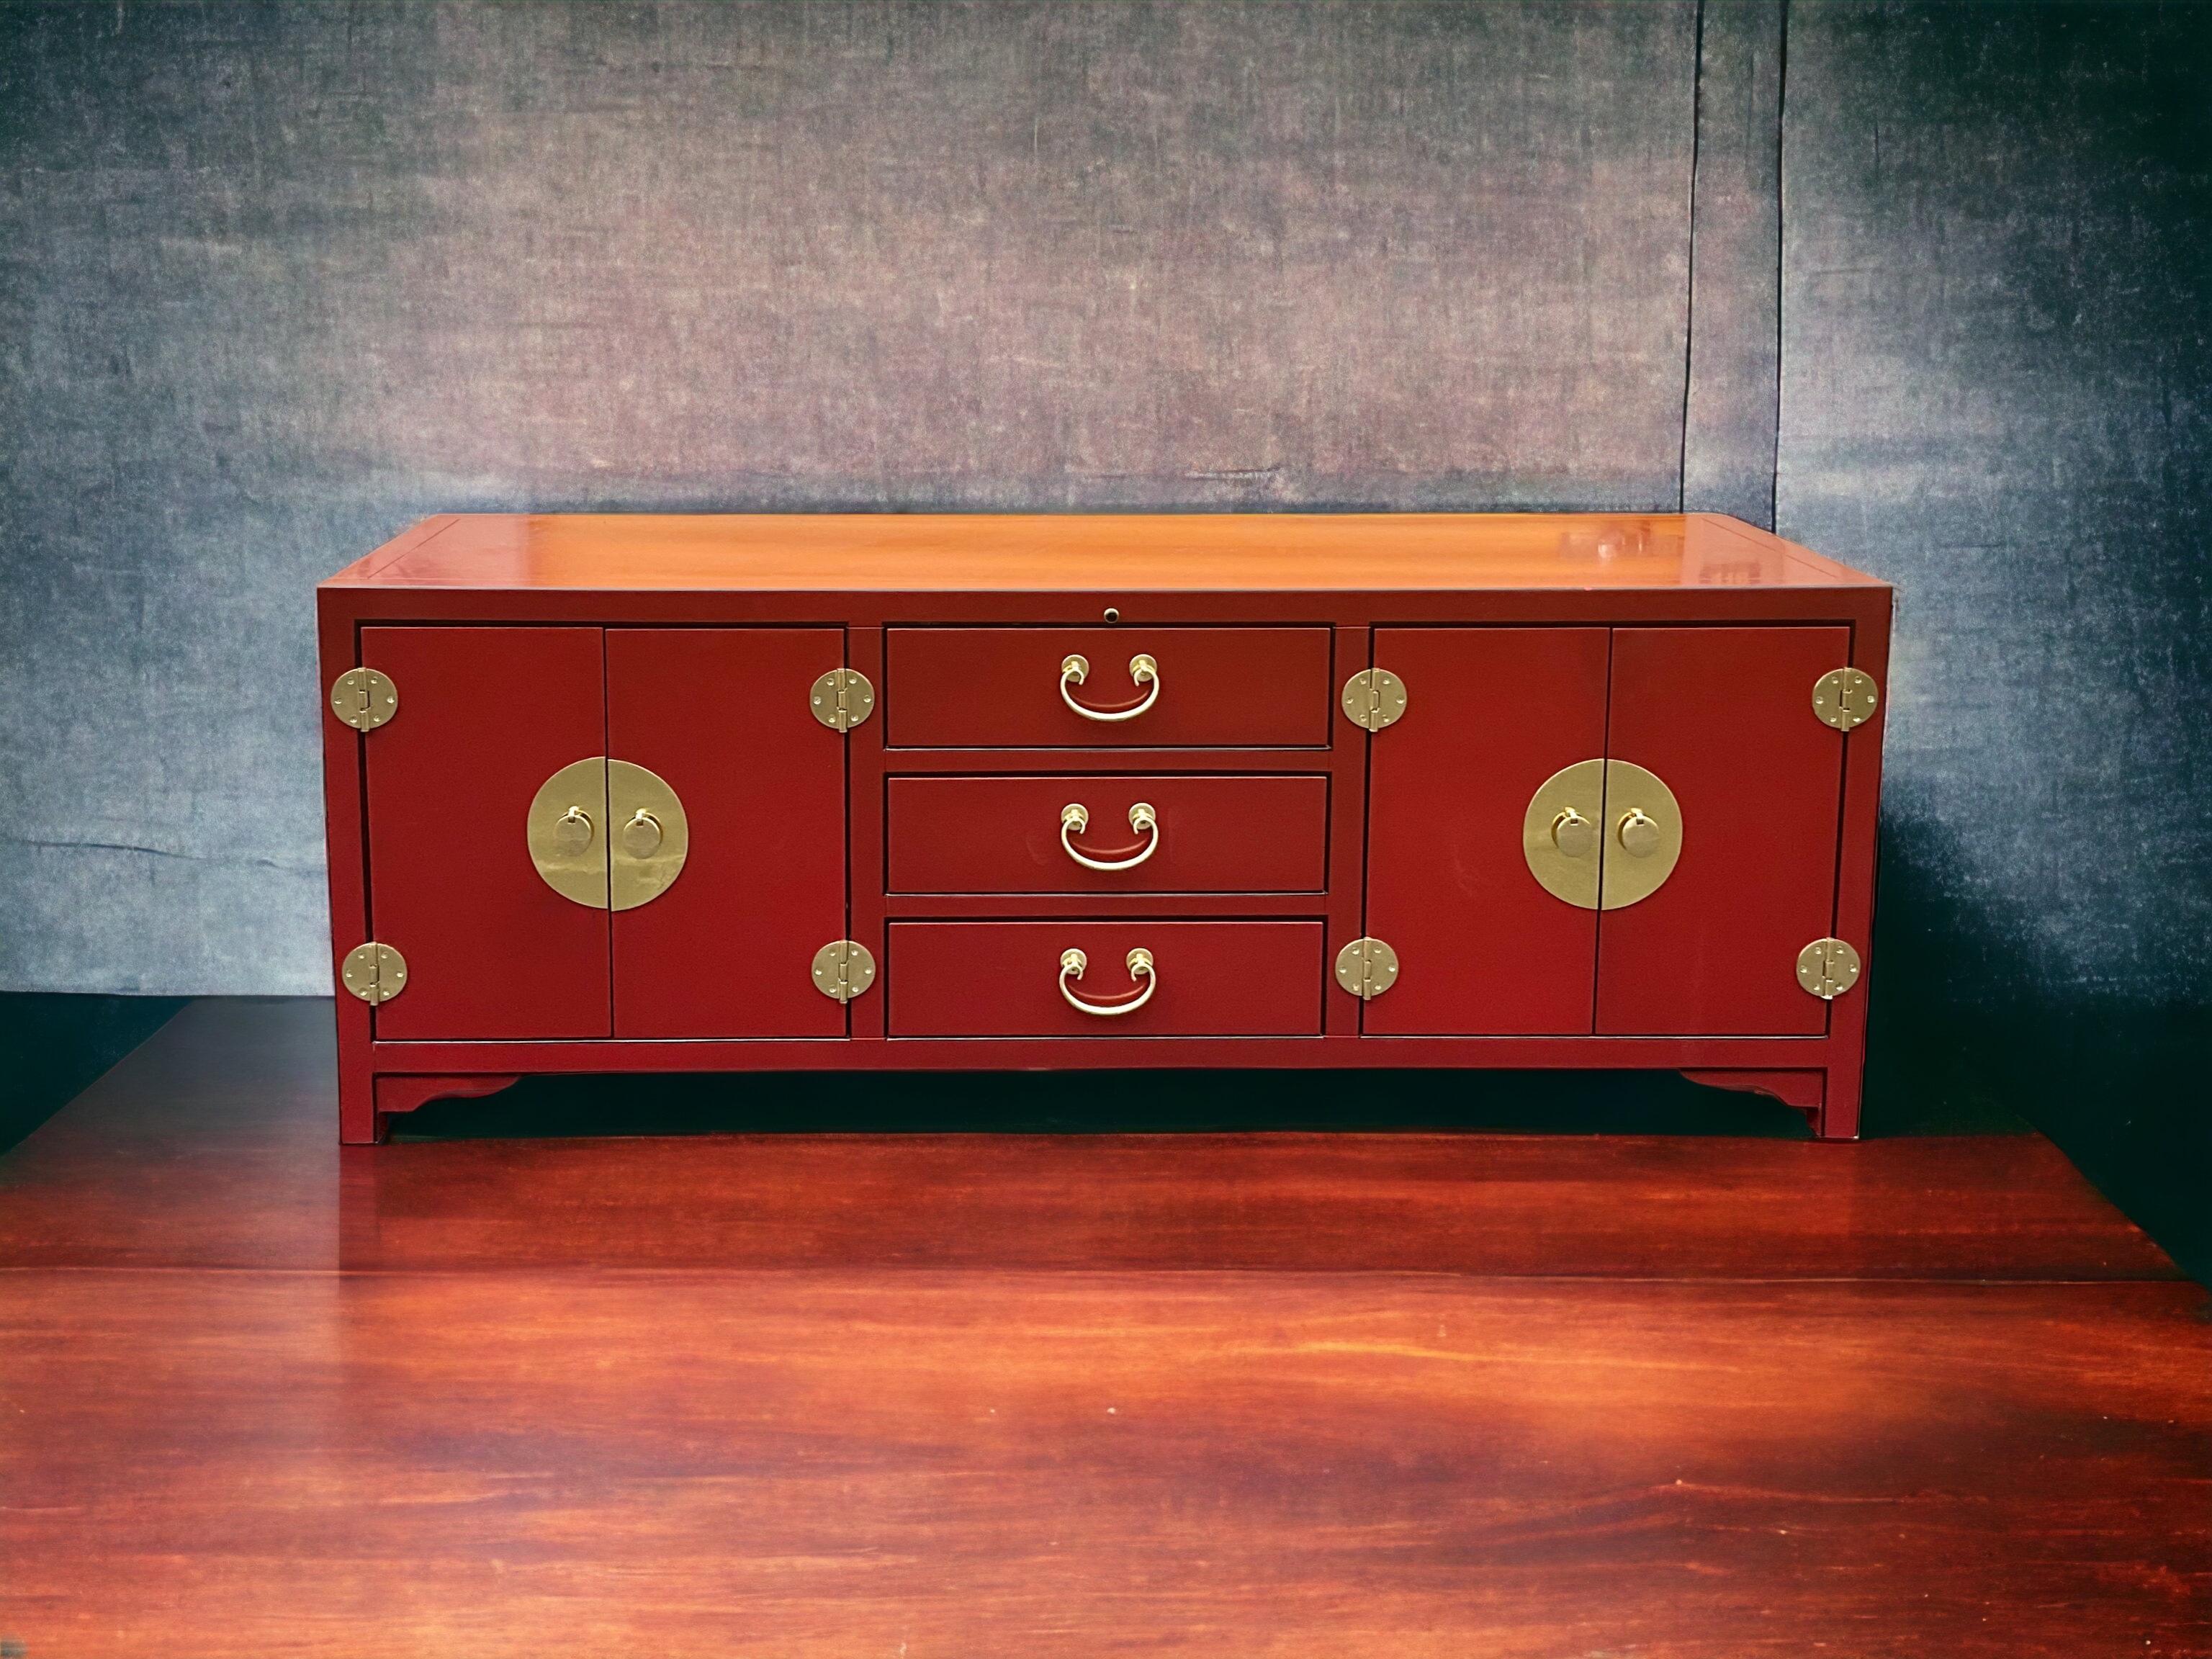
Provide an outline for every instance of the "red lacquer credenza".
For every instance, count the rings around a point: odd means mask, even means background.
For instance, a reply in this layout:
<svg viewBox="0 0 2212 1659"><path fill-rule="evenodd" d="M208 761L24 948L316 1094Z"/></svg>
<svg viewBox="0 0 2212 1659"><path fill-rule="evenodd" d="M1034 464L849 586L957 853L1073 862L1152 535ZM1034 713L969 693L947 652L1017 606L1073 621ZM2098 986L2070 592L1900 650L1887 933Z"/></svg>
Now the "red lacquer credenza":
<svg viewBox="0 0 2212 1659"><path fill-rule="evenodd" d="M451 515L425 521L319 589L343 1139L375 1141L393 1114L535 1073L856 1067L1460 1066L1663 1068L1785 1100L1829 1139L1857 1133L1890 587L1767 533L1712 515Z"/></svg>

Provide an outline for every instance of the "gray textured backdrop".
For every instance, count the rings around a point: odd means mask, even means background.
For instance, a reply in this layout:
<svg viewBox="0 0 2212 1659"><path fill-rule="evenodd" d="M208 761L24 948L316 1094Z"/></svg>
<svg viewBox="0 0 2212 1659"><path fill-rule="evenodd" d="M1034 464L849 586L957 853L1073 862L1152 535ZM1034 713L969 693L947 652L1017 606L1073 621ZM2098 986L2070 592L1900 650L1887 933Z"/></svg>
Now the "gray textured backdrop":
<svg viewBox="0 0 2212 1659"><path fill-rule="evenodd" d="M1790 9L1780 514L1784 532L1899 584L1899 626L1886 782L1885 949L1952 941L1950 997L2071 1003L2212 1004L2212 7L1874 9L1798 3Z"/></svg>
<svg viewBox="0 0 2212 1659"><path fill-rule="evenodd" d="M2212 1000L2204 684L2208 41L2204 11L1690 3L1627 6L13 5L0 21L0 988L273 993L325 989L311 583L424 513L475 507L1711 507L1742 512L1900 582L1884 948L1921 939L1969 999L2087 991L2148 1003Z"/></svg>

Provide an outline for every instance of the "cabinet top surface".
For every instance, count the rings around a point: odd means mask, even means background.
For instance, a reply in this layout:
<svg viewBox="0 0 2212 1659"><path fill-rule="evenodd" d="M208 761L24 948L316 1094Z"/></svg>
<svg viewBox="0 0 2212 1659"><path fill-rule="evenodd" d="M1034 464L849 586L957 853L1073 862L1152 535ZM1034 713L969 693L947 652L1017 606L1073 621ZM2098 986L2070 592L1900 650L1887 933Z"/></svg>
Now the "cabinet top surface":
<svg viewBox="0 0 2212 1659"><path fill-rule="evenodd" d="M454 514L427 521L334 576L325 586L392 589L833 592L1294 592L1881 587L1887 584L1737 520L1713 514Z"/></svg>

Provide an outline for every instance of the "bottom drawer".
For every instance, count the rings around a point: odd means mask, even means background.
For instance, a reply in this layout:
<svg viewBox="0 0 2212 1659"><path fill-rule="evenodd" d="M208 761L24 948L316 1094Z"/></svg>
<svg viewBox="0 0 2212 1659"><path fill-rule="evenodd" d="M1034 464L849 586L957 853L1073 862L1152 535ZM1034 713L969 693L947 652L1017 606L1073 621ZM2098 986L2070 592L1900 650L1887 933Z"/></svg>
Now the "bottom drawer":
<svg viewBox="0 0 2212 1659"><path fill-rule="evenodd" d="M889 1034L892 1036L1318 1036L1322 1029L1324 927L1320 921L944 922L892 922L888 940ZM1139 950L1150 955L1151 972L1133 971L1128 958ZM1081 951L1085 964L1079 977L1063 961L1070 951Z"/></svg>

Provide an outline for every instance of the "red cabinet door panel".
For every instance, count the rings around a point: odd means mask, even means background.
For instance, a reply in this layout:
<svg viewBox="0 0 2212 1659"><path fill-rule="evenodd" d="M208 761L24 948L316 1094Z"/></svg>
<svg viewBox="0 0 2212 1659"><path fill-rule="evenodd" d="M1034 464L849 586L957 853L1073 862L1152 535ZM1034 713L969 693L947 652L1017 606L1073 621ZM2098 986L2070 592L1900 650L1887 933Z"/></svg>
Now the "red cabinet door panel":
<svg viewBox="0 0 2212 1659"><path fill-rule="evenodd" d="M1795 976L1801 948L1831 932L1835 890L1844 737L1812 714L1811 692L1818 677L1850 661L1850 630L1840 627L1620 628L1613 635L1609 756L1653 771L1673 790L1683 817L1680 857L1665 885L1638 903L1601 914L1596 1031L1608 1035L1820 1035L1826 1030L1827 1005L1802 991Z"/></svg>
<svg viewBox="0 0 2212 1659"><path fill-rule="evenodd" d="M1088 776L897 777L887 787L889 891L903 893L1318 893L1325 884L1328 787L1319 776ZM1156 832L1133 830L1128 814L1139 803L1155 808L1158 847L1133 868L1097 872L1074 861L1066 847L1103 863L1145 854ZM1082 804L1091 815L1086 827L1062 840L1062 811L1069 804Z"/></svg>
<svg viewBox="0 0 2212 1659"><path fill-rule="evenodd" d="M362 662L390 675L398 689L398 713L364 738L371 921L377 939L398 949L409 968L406 990L374 1011L375 1036L386 1040L583 1038L609 1035L608 913L572 902L545 884L530 858L525 835L528 810L539 787L561 767L604 753L602 634L597 628L370 628L362 630Z"/></svg>
<svg viewBox="0 0 2212 1659"><path fill-rule="evenodd" d="M631 1038L839 1036L848 1029L844 1007L814 988L811 960L820 947L846 934L846 738L813 719L808 696L814 680L844 660L840 629L611 629L606 636L608 754L656 772L682 800L690 829L689 856L675 883L653 901L613 915L614 1035Z"/></svg>
<svg viewBox="0 0 2212 1659"><path fill-rule="evenodd" d="M1607 632L1603 628L1382 629L1375 635L1375 662L1407 683L1405 714L1371 738L1367 930L1395 949L1401 969L1394 988L1364 1006L1363 1030L1379 1035L1572 1035L1591 1031L1597 915L1552 896L1531 875L1522 852L1523 819L1536 788L1561 768L1604 755Z"/></svg>
<svg viewBox="0 0 2212 1659"><path fill-rule="evenodd" d="M1328 629L1314 628L1150 628L1115 626L1087 629L894 629L888 632L884 708L888 744L903 747L1066 747L1324 746L1329 740L1334 708ZM1155 688L1133 682L1129 665L1137 654L1151 655L1158 664L1157 699L1143 712L1121 722L1091 720L1072 710L1061 696L1061 665L1071 653L1085 658L1090 672L1068 694L1085 707L1108 713L1134 708Z"/></svg>
<svg viewBox="0 0 2212 1659"><path fill-rule="evenodd" d="M1125 922L894 922L889 927L889 1031L893 1037L1314 1036L1321 1031L1323 928L1317 921L1139 921ZM1069 1006L1060 989L1060 959L1071 946L1086 953L1085 972L1071 988L1083 999L1107 1005L1130 1000L1145 988L1126 965L1132 948L1153 953L1157 986L1146 1005L1121 1017L1086 1014Z"/></svg>

